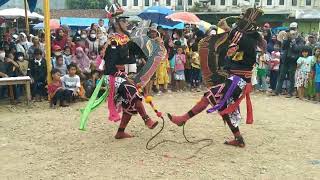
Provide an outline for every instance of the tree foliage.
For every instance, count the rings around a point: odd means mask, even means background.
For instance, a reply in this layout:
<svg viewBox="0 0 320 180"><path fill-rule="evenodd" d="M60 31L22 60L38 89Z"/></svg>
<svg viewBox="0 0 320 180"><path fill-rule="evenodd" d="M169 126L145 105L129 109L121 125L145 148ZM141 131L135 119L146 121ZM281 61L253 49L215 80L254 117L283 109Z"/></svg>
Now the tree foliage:
<svg viewBox="0 0 320 180"><path fill-rule="evenodd" d="M110 0L67 0L66 3L67 7L70 9L104 9L107 4L110 4Z"/></svg>

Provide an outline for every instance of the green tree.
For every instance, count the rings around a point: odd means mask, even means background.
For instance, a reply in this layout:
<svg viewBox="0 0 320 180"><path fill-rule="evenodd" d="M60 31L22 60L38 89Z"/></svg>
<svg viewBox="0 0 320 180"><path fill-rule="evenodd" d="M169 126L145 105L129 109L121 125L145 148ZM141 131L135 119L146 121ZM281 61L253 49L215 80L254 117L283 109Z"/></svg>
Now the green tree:
<svg viewBox="0 0 320 180"><path fill-rule="evenodd" d="M104 9L107 4L110 4L110 0L67 0L66 3L67 7L70 9Z"/></svg>

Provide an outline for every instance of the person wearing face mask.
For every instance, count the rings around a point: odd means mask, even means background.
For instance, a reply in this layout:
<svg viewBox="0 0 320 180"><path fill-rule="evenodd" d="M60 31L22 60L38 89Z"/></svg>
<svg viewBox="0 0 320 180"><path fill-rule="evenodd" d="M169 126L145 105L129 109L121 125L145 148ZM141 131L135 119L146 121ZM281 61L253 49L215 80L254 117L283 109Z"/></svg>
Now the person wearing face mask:
<svg viewBox="0 0 320 180"><path fill-rule="evenodd" d="M28 71L29 61L25 59L24 55L22 54L24 53L19 52L17 54L16 52L16 57L17 61L16 61L19 66L20 75L25 76L29 75L28 74Z"/></svg>
<svg viewBox="0 0 320 180"><path fill-rule="evenodd" d="M57 45L53 46L52 50L53 49L52 59L51 57L52 66L55 67L56 65L56 61L57 57L63 55L63 52L60 46ZM63 64L68 65L68 63L65 58L63 61Z"/></svg>
<svg viewBox="0 0 320 180"><path fill-rule="evenodd" d="M89 53L94 52L97 54L98 54L99 41L98 40L96 36L96 31L94 30L90 30L89 34L90 34L86 41L86 46L88 49Z"/></svg>
<svg viewBox="0 0 320 180"><path fill-rule="evenodd" d="M68 35L64 32L62 28L60 28L56 30L55 34L55 38L52 43L52 46L56 46L57 45L61 47L65 47L66 45Z"/></svg>
<svg viewBox="0 0 320 180"><path fill-rule="evenodd" d="M305 43L303 38L299 35L298 28L298 23L294 22L290 24L289 32L287 33L288 35L288 39L283 41L283 47L282 49L283 53L281 57L280 73L275 93L272 95L276 96L280 94L282 89L283 83L285 79L285 78L287 74L290 84L290 85L287 98L291 98L292 97L294 92L295 78L295 74L297 65L297 61L299 57L300 53L301 50Z"/></svg>
<svg viewBox="0 0 320 180"><path fill-rule="evenodd" d="M29 66L30 71L29 75L31 78L31 88L32 96L35 100L36 101L41 101L41 98L45 96L46 96L46 92L45 88L47 80L47 68L46 61L43 57L42 55L42 51L39 49L35 49L34 52L34 59L30 61Z"/></svg>
<svg viewBox="0 0 320 180"><path fill-rule="evenodd" d="M87 35L87 31L86 30L82 30L80 36L82 40L86 40L88 36Z"/></svg>

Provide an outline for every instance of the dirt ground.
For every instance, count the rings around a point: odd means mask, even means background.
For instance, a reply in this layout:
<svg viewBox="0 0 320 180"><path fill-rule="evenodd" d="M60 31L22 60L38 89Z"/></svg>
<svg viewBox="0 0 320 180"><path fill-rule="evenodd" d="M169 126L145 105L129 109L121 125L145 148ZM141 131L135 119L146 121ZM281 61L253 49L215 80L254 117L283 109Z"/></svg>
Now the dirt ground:
<svg viewBox="0 0 320 180"><path fill-rule="evenodd" d="M118 124L107 121L106 105L104 105L91 114L86 131L78 130L80 117L79 109L85 106L85 102L78 103L66 108L49 109L47 103L35 103L29 108L24 105L14 106L0 104L0 144L1 170L0 179L143 179L301 179L320 179L320 104L281 97L269 97L265 95L255 94L252 98L254 109L254 117L255 121L253 125L246 125L243 121L240 127L247 145L244 149L227 146L223 144L224 140L231 138L232 134L217 114L210 114L202 113L188 122L186 126L186 134L190 139L212 138L214 142L211 146L204 148L192 158L185 160L208 142L189 144L164 143L150 151L145 148L147 140L159 130L160 126L153 130L147 129L139 117L135 116L128 126L127 131L133 134L135 138L123 140L115 140L114 137ZM201 93L188 93L178 94L173 93L153 98L157 107L163 112L170 112L183 113L190 109L201 97ZM183 142L182 129L170 123L167 118L164 131L156 138L154 143L166 139ZM155 118L149 106L147 106L149 114ZM243 103L242 112L246 112Z"/></svg>

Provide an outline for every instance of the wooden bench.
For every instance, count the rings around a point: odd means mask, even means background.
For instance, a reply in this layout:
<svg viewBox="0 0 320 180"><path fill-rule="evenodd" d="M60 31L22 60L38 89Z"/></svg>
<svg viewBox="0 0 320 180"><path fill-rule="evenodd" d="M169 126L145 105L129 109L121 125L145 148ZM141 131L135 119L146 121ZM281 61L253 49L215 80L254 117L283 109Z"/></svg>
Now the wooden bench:
<svg viewBox="0 0 320 180"><path fill-rule="evenodd" d="M9 85L9 86L11 85L24 84L26 88L27 104L28 106L31 99L31 92L30 88L31 78L28 76L22 76L20 77L12 77L0 78L0 86L3 85ZM14 94L12 92L12 88L11 86L10 94Z"/></svg>

